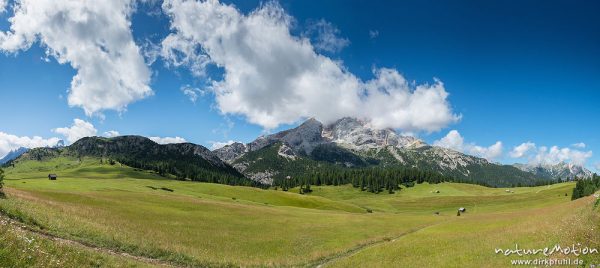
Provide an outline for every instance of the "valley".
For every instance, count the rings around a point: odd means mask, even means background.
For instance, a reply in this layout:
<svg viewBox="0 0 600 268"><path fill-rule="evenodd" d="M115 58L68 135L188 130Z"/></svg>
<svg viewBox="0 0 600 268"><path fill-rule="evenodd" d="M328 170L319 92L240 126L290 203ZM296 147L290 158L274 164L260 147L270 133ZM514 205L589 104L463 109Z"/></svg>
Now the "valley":
<svg viewBox="0 0 600 268"><path fill-rule="evenodd" d="M57 158L45 161L23 160L13 167L6 168L5 192L8 198L0 200L2 214L34 230L92 247L127 255L111 255L70 244L64 245L39 238L43 245L50 245L63 254L56 255L63 260L76 260L82 251L88 259L107 260L100 266L154 266L163 263L174 266L246 266L341 267L358 266L403 267L426 266L506 266L511 258L493 253L495 247L510 248L516 244L533 247L552 246L558 242L565 245L579 242L591 247L600 247L597 229L600 223L598 209L594 208L595 197L590 196L570 202L574 182L535 187L494 188L458 183L420 184L389 194L385 192L375 194L361 191L351 186L313 186L310 194L299 195L296 187L288 191L175 180L161 176L153 171L145 171L117 164L112 165L93 157L76 158ZM26 258L28 253L18 254L34 266L65 267L56 263L48 264L44 258ZM599 262L598 254L580 257L588 263ZM46 179L49 169L58 174L58 179L53 181ZM457 217L456 209L464 206L468 211ZM3 232L2 236L11 236L12 230ZM0 266L11 266L1 262Z"/></svg>

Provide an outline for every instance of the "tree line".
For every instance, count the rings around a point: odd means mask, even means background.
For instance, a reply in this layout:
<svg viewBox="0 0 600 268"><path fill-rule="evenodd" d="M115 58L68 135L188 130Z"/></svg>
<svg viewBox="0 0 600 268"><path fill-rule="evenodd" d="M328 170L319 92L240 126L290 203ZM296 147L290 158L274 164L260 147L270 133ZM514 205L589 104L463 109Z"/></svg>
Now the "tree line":
<svg viewBox="0 0 600 268"><path fill-rule="evenodd" d="M0 189L2 189L4 181L5 176L4 175L4 170L0 168Z"/></svg>
<svg viewBox="0 0 600 268"><path fill-rule="evenodd" d="M373 168L351 169L326 168L321 170L295 176L287 176L283 178L274 178L273 185L285 191L295 187L300 187L300 193L307 193L311 192L311 185L319 186L324 185L334 186L351 184L354 188L373 193L388 192L390 194L400 190L402 186L407 187L411 187L416 183L429 182L427 183L458 182L452 177L446 176L436 172L421 170L410 168L392 167L394 168Z"/></svg>
<svg viewBox="0 0 600 268"><path fill-rule="evenodd" d="M354 187L364 191L375 193L385 192L392 193L400 190L401 186L408 187L425 182L433 184L444 182L464 183L475 184L490 187L497 187L487 181L475 180L471 178L459 177L446 174L433 170L404 167L377 167L355 168L347 168L331 166L323 166L318 169L312 170L308 170L302 173L290 173L289 176L277 176L273 178L273 186L280 188L285 191L291 188L300 187L300 193L307 193L311 191L310 186L314 185L318 186L323 185L334 186L351 184ZM560 182L556 180L540 180L530 181L528 185L518 183L511 186L535 186L548 185Z"/></svg>
<svg viewBox="0 0 600 268"><path fill-rule="evenodd" d="M579 179L576 184L576 186L573 190L572 199L573 200L594 194L596 191L600 190L600 176L596 175L595 173L591 179Z"/></svg>
<svg viewBox="0 0 600 268"><path fill-rule="evenodd" d="M1 167L0 169L0 197L4 196L4 194L2 190L3 189L5 174L4 176L4 171Z"/></svg>
<svg viewBox="0 0 600 268"><path fill-rule="evenodd" d="M193 159L196 161L192 161L189 158L198 158L193 156L187 156L188 159L140 159L124 157L116 157L116 160L124 165L145 170L151 170L162 176L172 175L179 180L188 180L202 182L215 183L231 185L254 186L259 186L259 184L232 170L229 173L223 170L219 170L203 164L203 162L198 159Z"/></svg>

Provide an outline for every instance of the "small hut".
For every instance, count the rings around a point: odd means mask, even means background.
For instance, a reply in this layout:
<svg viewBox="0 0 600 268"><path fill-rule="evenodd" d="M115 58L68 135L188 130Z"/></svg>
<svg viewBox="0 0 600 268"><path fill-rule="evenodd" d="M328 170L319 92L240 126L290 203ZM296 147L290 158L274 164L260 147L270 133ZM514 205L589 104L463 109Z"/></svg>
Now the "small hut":
<svg viewBox="0 0 600 268"><path fill-rule="evenodd" d="M49 180L56 180L57 179L57 175L55 174L49 174L48 177Z"/></svg>

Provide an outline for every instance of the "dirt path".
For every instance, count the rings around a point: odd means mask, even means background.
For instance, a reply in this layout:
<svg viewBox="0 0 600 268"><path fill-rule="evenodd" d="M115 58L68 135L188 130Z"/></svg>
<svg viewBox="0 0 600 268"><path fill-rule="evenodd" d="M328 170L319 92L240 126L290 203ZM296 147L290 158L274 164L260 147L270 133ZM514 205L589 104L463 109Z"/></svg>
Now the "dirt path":
<svg viewBox="0 0 600 268"><path fill-rule="evenodd" d="M99 247L86 243L74 240L67 239L59 237L41 230L33 228L23 223L16 220L12 219L6 215L0 212L0 219L4 219L9 225L18 230L26 232L33 233L42 237L48 239L57 243L78 247L113 256L129 258L139 262L155 266L164 267L178 267L166 261L157 259L141 256L132 255L124 252L118 252L111 249Z"/></svg>
<svg viewBox="0 0 600 268"><path fill-rule="evenodd" d="M318 268L322 268L334 262L344 258L350 257L367 249L382 245L388 243L392 243L405 236L425 229L431 227L448 222L446 221L440 222L412 229L408 231L402 233L394 237L390 238L389 237L363 244L357 246L343 253L330 256L310 266Z"/></svg>

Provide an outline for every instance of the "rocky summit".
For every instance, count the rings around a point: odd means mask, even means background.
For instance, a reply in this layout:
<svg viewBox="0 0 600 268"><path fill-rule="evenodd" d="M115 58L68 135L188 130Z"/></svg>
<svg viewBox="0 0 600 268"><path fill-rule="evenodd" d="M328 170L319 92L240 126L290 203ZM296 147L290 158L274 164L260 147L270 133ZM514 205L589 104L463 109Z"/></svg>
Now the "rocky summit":
<svg viewBox="0 0 600 268"><path fill-rule="evenodd" d="M343 168L370 167L402 167L415 168L432 171L467 181L494 186L510 185L517 181L524 185L533 184L537 181L555 179L555 177L542 176L513 166L491 163L485 159L469 155L450 149L430 145L415 137L403 135L392 129L378 129L373 127L367 121L346 117L329 124L324 124L313 118L306 121L297 127L270 135L262 136L247 144L235 143L213 151L219 158L230 164L250 178L257 179L264 183L269 183L273 178L310 170L317 166L327 165Z"/></svg>
<svg viewBox="0 0 600 268"><path fill-rule="evenodd" d="M524 171L529 172L541 177L549 178L554 179L558 179L562 181L569 181L581 178L587 179L592 177L594 175L591 171L580 165L569 163L561 162L556 164L514 164L514 166Z"/></svg>

